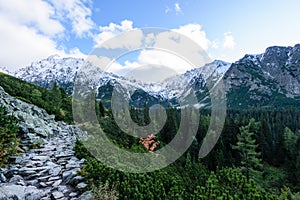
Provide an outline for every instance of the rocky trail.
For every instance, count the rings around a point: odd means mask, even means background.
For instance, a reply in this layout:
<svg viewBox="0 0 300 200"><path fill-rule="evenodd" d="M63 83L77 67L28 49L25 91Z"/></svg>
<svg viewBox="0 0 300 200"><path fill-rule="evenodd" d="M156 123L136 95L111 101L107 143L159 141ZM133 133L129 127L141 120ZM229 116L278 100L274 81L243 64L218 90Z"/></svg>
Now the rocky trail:
<svg viewBox="0 0 300 200"><path fill-rule="evenodd" d="M0 86L0 105L5 106L10 113L16 116L19 121L19 127L21 136L20 155L11 157L10 163L3 168L0 168L0 200L51 200L55 199L63 200L68 199L77 200L85 200L92 199L92 195L90 191L80 194L87 186L82 177L77 173L84 165L84 159L80 160L74 155L73 147L74 147L77 135L82 133L79 129L74 126L68 125L63 122L56 122L53 116L48 114L43 110L33 105L25 103L10 96ZM30 148L28 148L34 146L38 148Z"/></svg>

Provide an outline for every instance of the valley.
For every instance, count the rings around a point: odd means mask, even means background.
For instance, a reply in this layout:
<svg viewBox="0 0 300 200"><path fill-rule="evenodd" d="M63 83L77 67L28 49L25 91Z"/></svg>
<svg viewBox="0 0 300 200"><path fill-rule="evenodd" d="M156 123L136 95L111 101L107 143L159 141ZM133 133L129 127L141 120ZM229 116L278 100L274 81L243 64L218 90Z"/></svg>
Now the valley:
<svg viewBox="0 0 300 200"><path fill-rule="evenodd" d="M185 116L183 108L191 106L199 111L199 119L197 134L193 138L190 146L178 160L162 169L145 173L129 173L112 168L99 161L86 147L80 139L85 133L75 125L72 110L72 96L74 84L84 60L76 58L61 58L54 56L33 63L29 66L13 73L7 74L0 72L0 105L4 116L14 115L15 120L6 119L0 122L1 152L0 187L0 199L103 199L252 199L300 199L300 193L300 44L292 47L281 47L275 46L267 48L263 54L247 55L233 63L217 60L158 83L145 83L106 72L100 71L101 77L93 98L96 118L111 142L119 148L130 152L149 154L157 152L172 141L179 129L182 115L186 123L193 121L193 114ZM142 138L131 136L138 133L128 134L117 125L111 106L112 91L120 86L136 90L131 94L124 93L123 98L130 102L129 111L131 119L140 126L145 126L151 123L149 108L155 104L160 104L167 114L166 122L158 133L149 131L148 135L155 134L154 141L155 145L151 151L140 142ZM208 156L199 159L199 150L210 126L212 105L211 100L211 89L222 84L226 97L226 117L220 138ZM183 99L191 94L190 87L195 92L198 102L189 106ZM117 155L111 154L107 159L122 165ZM163 116L157 111L155 117L162 120ZM191 134L190 126L186 127L185 134Z"/></svg>

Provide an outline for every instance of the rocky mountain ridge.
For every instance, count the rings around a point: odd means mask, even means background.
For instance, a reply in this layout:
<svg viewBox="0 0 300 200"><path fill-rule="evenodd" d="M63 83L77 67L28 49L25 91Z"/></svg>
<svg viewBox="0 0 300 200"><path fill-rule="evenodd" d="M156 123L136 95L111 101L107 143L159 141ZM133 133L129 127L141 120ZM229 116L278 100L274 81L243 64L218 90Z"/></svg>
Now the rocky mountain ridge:
<svg viewBox="0 0 300 200"><path fill-rule="evenodd" d="M281 47L275 46L267 48L264 53L255 55L246 55L241 59L231 64L226 62L217 60L204 66L188 71L183 74L175 76L157 84L148 84L118 76L111 73L103 72L99 85L98 98L109 101L112 91L116 84L125 85L135 88L139 91L133 94L131 98L141 104L145 102L171 102L172 105L177 106L176 102L179 98L187 96L188 89L191 88L195 91L199 99L199 105L209 106L209 94L208 90L222 79L225 86L229 108L275 107L280 107L283 101L282 107L292 107L297 104L300 99L300 44L293 47ZM14 76L31 83L47 88L51 88L53 82L57 82L59 86L63 87L71 94L75 78L80 67L84 63L83 59L67 58L60 59L52 56L47 59L34 63L30 66L15 73Z"/></svg>
<svg viewBox="0 0 300 200"><path fill-rule="evenodd" d="M118 85L126 86L128 88L134 88L143 91L149 95L148 99L156 99L156 101L169 101L185 96L185 92L191 87L196 90L205 90L206 84L209 81L215 84L220 79L232 64L218 60L217 60L202 67L196 68L185 73L170 78L164 81L156 83L146 83L132 79L127 78L106 72L101 72L101 77L98 86L99 90L97 98L104 99L108 98L106 92L111 93L111 87ZM65 88L68 93L71 94L77 74L82 66L86 64L83 59L73 58L58 58L54 56L50 56L49 58L31 64L31 66L24 68L12 74L13 76L42 87L50 89L55 81L60 87Z"/></svg>
<svg viewBox="0 0 300 200"><path fill-rule="evenodd" d="M280 104L280 101L284 101L289 102L290 106L293 106L293 101L300 100L300 46L299 44L292 47L280 47L276 46L267 48L264 53L256 55L246 55L238 61L232 64L229 70L224 74L224 82L226 86L227 93L232 95L228 95L232 102L234 101L242 107L247 106L253 107L257 105L269 107L272 105ZM237 96L238 94L242 95Z"/></svg>

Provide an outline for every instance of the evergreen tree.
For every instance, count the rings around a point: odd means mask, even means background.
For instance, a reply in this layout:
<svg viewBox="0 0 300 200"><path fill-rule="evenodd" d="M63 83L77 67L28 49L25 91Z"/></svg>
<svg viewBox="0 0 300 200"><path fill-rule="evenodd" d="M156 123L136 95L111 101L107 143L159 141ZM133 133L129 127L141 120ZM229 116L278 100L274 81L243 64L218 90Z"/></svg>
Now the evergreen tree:
<svg viewBox="0 0 300 200"><path fill-rule="evenodd" d="M299 150L298 155L296 161L296 175L298 183L299 186L300 182L300 152Z"/></svg>
<svg viewBox="0 0 300 200"><path fill-rule="evenodd" d="M100 116L103 117L105 116L105 111L104 107L102 103L102 100L101 102L100 100L99 105Z"/></svg>
<svg viewBox="0 0 300 200"><path fill-rule="evenodd" d="M297 152L296 151L296 145L298 137L298 136L287 127L285 127L284 132L284 145L285 149L289 154L290 156L294 157L293 154L294 156Z"/></svg>
<svg viewBox="0 0 300 200"><path fill-rule="evenodd" d="M297 147L297 141L299 137L298 135L293 132L287 127L285 127L284 132L284 138L285 158L286 158L285 165L286 171L289 181L295 184L296 184L299 179L298 177L297 179L297 170L298 172L297 165L297 158L298 154Z"/></svg>
<svg viewBox="0 0 300 200"><path fill-rule="evenodd" d="M144 116L144 124L147 125L150 123L149 108L148 104L145 102L144 105L144 114L143 112Z"/></svg>
<svg viewBox="0 0 300 200"><path fill-rule="evenodd" d="M259 157L261 153L257 152L256 151L258 145L256 144L256 140L252 137L254 137L254 133L250 131L250 129L255 123L254 119L252 118L247 126L242 126L240 129L240 134L238 134L237 139L238 137L238 141L236 145L232 145L232 148L238 150L240 154L241 158L241 168L242 172L246 175L248 181L251 178L255 179L260 175L259 171L262 167L261 160Z"/></svg>
<svg viewBox="0 0 300 200"><path fill-rule="evenodd" d="M275 146L274 152L276 156L275 159L274 157L275 163L274 164L278 166L282 166L284 164L285 158L284 140L284 126L282 120L282 114L278 112L275 117L275 129L274 127L275 133L275 143L274 148Z"/></svg>
<svg viewBox="0 0 300 200"><path fill-rule="evenodd" d="M263 117L263 119L261 121L261 130L260 130L258 142L259 146L258 148L259 150L262 154L262 160L270 163L271 162L272 152L272 137L270 128L265 117Z"/></svg>

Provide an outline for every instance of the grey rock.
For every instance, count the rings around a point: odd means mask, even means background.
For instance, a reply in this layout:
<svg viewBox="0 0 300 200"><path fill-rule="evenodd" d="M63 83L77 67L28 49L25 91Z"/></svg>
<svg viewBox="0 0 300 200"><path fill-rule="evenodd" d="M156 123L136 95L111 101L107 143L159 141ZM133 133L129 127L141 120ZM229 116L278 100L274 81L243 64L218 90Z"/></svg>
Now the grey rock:
<svg viewBox="0 0 300 200"><path fill-rule="evenodd" d="M92 200L93 199L93 195L92 191L88 191L86 192L85 192L77 198L79 199L77 200Z"/></svg>
<svg viewBox="0 0 300 200"><path fill-rule="evenodd" d="M36 171L31 170L28 170L24 171L19 171L19 174L23 176L35 175L36 173Z"/></svg>
<svg viewBox="0 0 300 200"><path fill-rule="evenodd" d="M51 185L52 186L54 182L55 181L49 181L45 183L49 186Z"/></svg>
<svg viewBox="0 0 300 200"><path fill-rule="evenodd" d="M0 182L4 183L7 182L7 179L3 173L0 173Z"/></svg>
<svg viewBox="0 0 300 200"><path fill-rule="evenodd" d="M57 182L56 180L52 186L54 187L52 188L54 188L58 187L62 182L62 180L57 180Z"/></svg>
<svg viewBox="0 0 300 200"><path fill-rule="evenodd" d="M80 176L75 176L77 177L74 177L71 181L72 184L76 184L79 183L79 182L84 180L84 177Z"/></svg>
<svg viewBox="0 0 300 200"><path fill-rule="evenodd" d="M86 188L88 185L87 184L82 182L82 183L77 184L76 188L80 190Z"/></svg>
<svg viewBox="0 0 300 200"><path fill-rule="evenodd" d="M12 183L16 183L20 181L23 181L24 180L22 176L18 175L14 175L10 180L9 182Z"/></svg>
<svg viewBox="0 0 300 200"><path fill-rule="evenodd" d="M57 192L53 192L51 195L51 199L55 199L53 200L59 199L65 196L64 195L62 192L56 191Z"/></svg>
<svg viewBox="0 0 300 200"><path fill-rule="evenodd" d="M48 185L46 183L42 182L40 182L40 186L43 187L47 187Z"/></svg>
<svg viewBox="0 0 300 200"><path fill-rule="evenodd" d="M79 188L84 188L83 178L77 175L77 171L84 166L84 160L79 160L75 157L73 149L76 139L76 134L80 129L62 122L55 122L54 116L48 115L46 111L35 106L25 103L10 96L0 87L0 104L6 107L9 114L14 114L19 121L19 128L21 135L21 145L25 152L20 156L15 156L11 157L8 169L4 169L0 168L0 199L17 199L38 200L42 199L46 200L53 199L67 199L74 198L79 195L76 191L77 188L70 185L72 179L77 185L80 181ZM36 145L36 149L30 149L31 145Z"/></svg>
<svg viewBox="0 0 300 200"><path fill-rule="evenodd" d="M46 161L50 159L50 157L48 156L35 156L31 159L37 161Z"/></svg>
<svg viewBox="0 0 300 200"><path fill-rule="evenodd" d="M41 176L43 177L39 177L38 180L38 181L43 182L49 181L47 180L52 177L50 176Z"/></svg>
<svg viewBox="0 0 300 200"><path fill-rule="evenodd" d="M26 182L28 183L27 184L32 186L36 186L39 182L38 180L30 180Z"/></svg>
<svg viewBox="0 0 300 200"><path fill-rule="evenodd" d="M38 128L36 128L35 131L38 137L39 136L46 138L49 134L50 133L47 133L44 129Z"/></svg>
<svg viewBox="0 0 300 200"><path fill-rule="evenodd" d="M23 161L22 160L20 157L16 156L11 156L9 159L9 163L19 164Z"/></svg>
<svg viewBox="0 0 300 200"><path fill-rule="evenodd" d="M58 158L56 159L63 158L70 157L74 156L74 153L72 152L66 153L62 152L54 157Z"/></svg>
<svg viewBox="0 0 300 200"><path fill-rule="evenodd" d="M63 180L67 181L68 182L69 181L77 175L77 170L79 169L72 169L74 170L66 171L64 172L62 176Z"/></svg>
<svg viewBox="0 0 300 200"><path fill-rule="evenodd" d="M21 200L25 199L32 200L39 200L44 194L43 192L39 190L35 187L31 186L25 187L27 186L23 186L12 184L6 184L4 185L0 185L0 199L12 199Z"/></svg>
<svg viewBox="0 0 300 200"><path fill-rule="evenodd" d="M73 192L69 194L69 197L73 198L71 197L76 197L78 194L75 192Z"/></svg>
<svg viewBox="0 0 300 200"><path fill-rule="evenodd" d="M57 189L58 189L58 191L65 193L69 192L69 190L67 186L63 185L59 185Z"/></svg>
<svg viewBox="0 0 300 200"><path fill-rule="evenodd" d="M56 166L58 167L55 167L51 169L50 169L49 173L53 176L56 176L60 174L62 167L60 166Z"/></svg>
<svg viewBox="0 0 300 200"><path fill-rule="evenodd" d="M50 181L55 181L61 178L58 176L54 176L56 177L51 177L47 180Z"/></svg>

